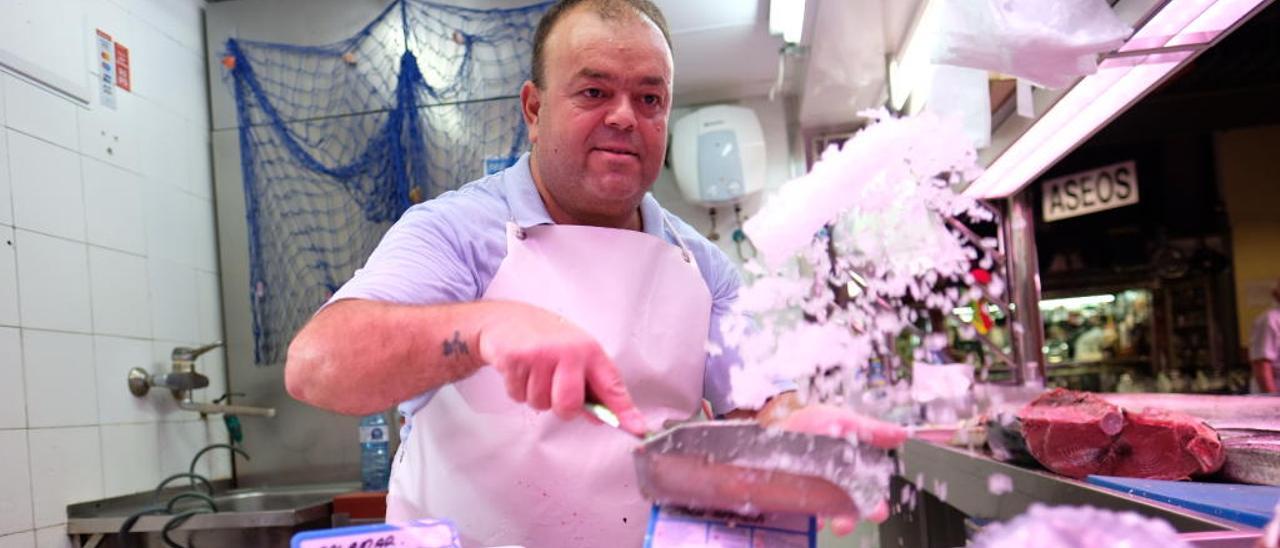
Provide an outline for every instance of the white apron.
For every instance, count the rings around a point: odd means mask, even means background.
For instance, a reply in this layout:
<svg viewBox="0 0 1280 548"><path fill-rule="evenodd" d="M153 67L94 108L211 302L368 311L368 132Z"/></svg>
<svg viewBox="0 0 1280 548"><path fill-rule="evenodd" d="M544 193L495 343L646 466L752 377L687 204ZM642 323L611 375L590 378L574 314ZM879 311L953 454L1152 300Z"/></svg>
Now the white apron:
<svg viewBox="0 0 1280 548"><path fill-rule="evenodd" d="M509 398L500 375L487 365L468 378L440 389L430 402L413 416L411 432L393 462L387 513L388 523L424 517L449 518L457 524L465 547L519 544L531 547L640 547L651 507L638 493L631 453L638 441L622 431L581 420L563 421L550 412L538 412ZM685 243L677 247L643 232L574 225L544 225L521 229L512 224L508 226L508 251L483 299L523 301L555 312L595 337L620 370L632 398L652 426L668 419L687 419L701 401L711 296Z"/></svg>

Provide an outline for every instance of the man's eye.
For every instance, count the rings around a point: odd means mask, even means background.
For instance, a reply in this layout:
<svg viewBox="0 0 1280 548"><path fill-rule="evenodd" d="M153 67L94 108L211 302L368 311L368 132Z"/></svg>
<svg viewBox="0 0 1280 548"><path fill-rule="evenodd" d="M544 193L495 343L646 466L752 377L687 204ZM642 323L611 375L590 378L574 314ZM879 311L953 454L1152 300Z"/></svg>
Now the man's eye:
<svg viewBox="0 0 1280 548"><path fill-rule="evenodd" d="M652 106L656 106L661 104L661 97L656 95L647 95L642 99L646 105Z"/></svg>
<svg viewBox="0 0 1280 548"><path fill-rule="evenodd" d="M593 98L598 98L603 97L603 91L597 88L588 88L582 92L586 97Z"/></svg>

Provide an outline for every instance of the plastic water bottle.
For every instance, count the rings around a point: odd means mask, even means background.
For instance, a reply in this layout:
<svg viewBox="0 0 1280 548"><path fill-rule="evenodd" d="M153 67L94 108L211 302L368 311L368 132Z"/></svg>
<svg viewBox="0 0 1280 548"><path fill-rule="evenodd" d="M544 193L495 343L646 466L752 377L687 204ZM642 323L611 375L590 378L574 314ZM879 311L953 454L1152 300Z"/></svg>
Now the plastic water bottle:
<svg viewBox="0 0 1280 548"><path fill-rule="evenodd" d="M360 425L362 491L386 491L388 486L390 467L389 455L388 424L383 414L379 413L367 416L362 419Z"/></svg>

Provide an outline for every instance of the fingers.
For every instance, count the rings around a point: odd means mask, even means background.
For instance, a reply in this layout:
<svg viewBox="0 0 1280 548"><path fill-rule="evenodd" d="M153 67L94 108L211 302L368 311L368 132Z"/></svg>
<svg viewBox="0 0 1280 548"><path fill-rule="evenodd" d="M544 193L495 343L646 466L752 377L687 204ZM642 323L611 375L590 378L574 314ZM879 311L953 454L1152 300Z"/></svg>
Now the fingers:
<svg viewBox="0 0 1280 548"><path fill-rule="evenodd" d="M908 434L906 430L899 426L861 416L854 427L858 440L885 449L891 449L901 446L905 441Z"/></svg>
<svg viewBox="0 0 1280 548"><path fill-rule="evenodd" d="M839 537L847 536L855 530L857 526L857 516L845 515L847 516L839 516L835 517L830 520L832 533Z"/></svg>
<svg viewBox="0 0 1280 548"><path fill-rule="evenodd" d="M853 532L856 528L860 519L857 514L849 514L831 517L830 522L832 533L839 537L845 536ZM889 515L889 507L887 501L881 501L874 510L865 516L866 520L877 524L882 523L888 519ZM819 519L818 522L818 530L822 529L824 520Z"/></svg>
<svg viewBox="0 0 1280 548"><path fill-rule="evenodd" d="M551 399L552 409L559 418L566 420L571 420L581 413L584 404L585 390L582 362L575 359L567 359L556 367L551 385Z"/></svg>
<svg viewBox="0 0 1280 548"><path fill-rule="evenodd" d="M553 376L557 368L555 363L542 362L535 365L530 369L526 392L527 405L537 410L542 411L550 409L552 402L552 392Z"/></svg>
<svg viewBox="0 0 1280 548"><path fill-rule="evenodd" d="M498 367L498 371L503 378L508 395L514 402L523 403L526 401L529 370L527 366L510 362L502 364Z"/></svg>
<svg viewBox="0 0 1280 548"><path fill-rule="evenodd" d="M635 435L642 436L648 432L644 418L633 402L618 371L613 362L600 352L593 361L586 366L585 372L586 382L593 394L609 409L617 416L623 429Z"/></svg>
<svg viewBox="0 0 1280 548"><path fill-rule="evenodd" d="M906 430L898 426L873 419L856 413L850 410L831 406L809 406L796 411L782 421L781 427L786 430L837 437L856 436L859 441L883 448L890 449L900 446L908 436Z"/></svg>
<svg viewBox="0 0 1280 548"><path fill-rule="evenodd" d="M866 519L877 524L882 523L887 520L890 514L890 509L887 501L882 500L873 511L866 516Z"/></svg>

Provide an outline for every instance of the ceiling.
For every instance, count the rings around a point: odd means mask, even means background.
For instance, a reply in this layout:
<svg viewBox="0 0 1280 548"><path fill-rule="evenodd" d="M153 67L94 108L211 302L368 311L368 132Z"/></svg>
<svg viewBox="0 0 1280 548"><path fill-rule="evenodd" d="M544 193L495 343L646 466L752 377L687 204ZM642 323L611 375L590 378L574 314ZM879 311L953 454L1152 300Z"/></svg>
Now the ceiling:
<svg viewBox="0 0 1280 548"><path fill-rule="evenodd" d="M713 102L767 94L776 76L778 52L782 44L782 38L768 34L768 0L655 0L668 20L672 39L675 64L675 96L678 103L684 105Z"/></svg>
<svg viewBox="0 0 1280 548"><path fill-rule="evenodd" d="M882 105L885 97L886 53L896 50L902 42L921 0L810 0L806 16L805 53L787 59L785 91L799 97L799 122L806 127L841 126L855 122L857 110ZM769 0L655 0L666 16L671 30L676 70L675 93L678 104L687 105L767 95L777 77L782 39L768 33Z"/></svg>
<svg viewBox="0 0 1280 548"><path fill-rule="evenodd" d="M784 92L798 96L799 120L804 127L848 125L855 121L857 111L884 103L886 51L896 51L913 19L920 0L808 0L805 35L801 43L808 51L788 59ZM679 107L767 95L777 78L782 38L768 34L769 0L653 0L665 14L672 36L675 65L675 99ZM343 5L347 7L327 11L364 19L380 11L390 0L295 0L274 2L283 11L297 8L296 4ZM279 28L296 24L288 18L273 18L260 33L254 30L252 21L240 21L235 28L247 35L261 34L288 41L289 33ZM430 0L484 9L526 6L539 0ZM316 41L314 34L305 33L312 23L303 23L298 31ZM344 33L357 22L344 21L337 32ZM273 2L244 0L225 4L253 3L270 6Z"/></svg>

